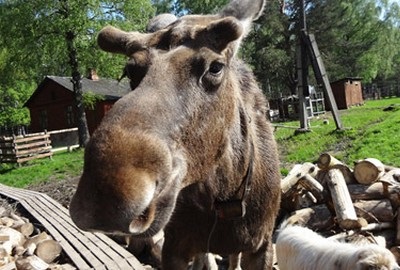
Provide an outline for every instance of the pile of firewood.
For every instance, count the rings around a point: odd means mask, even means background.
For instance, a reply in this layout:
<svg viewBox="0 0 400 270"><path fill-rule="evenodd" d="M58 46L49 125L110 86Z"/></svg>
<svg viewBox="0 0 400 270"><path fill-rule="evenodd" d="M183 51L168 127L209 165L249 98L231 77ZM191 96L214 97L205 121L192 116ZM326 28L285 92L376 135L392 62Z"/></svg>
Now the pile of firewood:
<svg viewBox="0 0 400 270"><path fill-rule="evenodd" d="M58 264L57 262L60 258L62 251L60 244L44 231L41 232L38 227L33 225L28 219L17 214L11 206L3 203L0 207L0 269L35 270L66 270L75 269L71 264Z"/></svg>
<svg viewBox="0 0 400 270"><path fill-rule="evenodd" d="M387 247L394 253L398 261L400 261L400 169L382 164L378 159L370 158L356 162L352 168L326 153L320 156L316 164L308 163L296 165L282 181L282 208L286 213L290 213L288 220L289 224L298 224L306 226L334 238L343 238L347 241L364 241L376 242ZM358 240L348 240L352 237Z"/></svg>

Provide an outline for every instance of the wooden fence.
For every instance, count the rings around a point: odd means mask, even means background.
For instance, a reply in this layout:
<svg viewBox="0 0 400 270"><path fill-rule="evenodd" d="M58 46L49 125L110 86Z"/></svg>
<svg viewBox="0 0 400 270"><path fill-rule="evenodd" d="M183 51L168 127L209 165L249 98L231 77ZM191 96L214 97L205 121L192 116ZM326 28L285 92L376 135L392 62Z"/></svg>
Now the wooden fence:
<svg viewBox="0 0 400 270"><path fill-rule="evenodd" d="M51 157L52 155L51 149L52 149L51 143L50 136L46 131L42 133L38 133L21 136L4 137L0 137L0 163L21 163L38 158Z"/></svg>

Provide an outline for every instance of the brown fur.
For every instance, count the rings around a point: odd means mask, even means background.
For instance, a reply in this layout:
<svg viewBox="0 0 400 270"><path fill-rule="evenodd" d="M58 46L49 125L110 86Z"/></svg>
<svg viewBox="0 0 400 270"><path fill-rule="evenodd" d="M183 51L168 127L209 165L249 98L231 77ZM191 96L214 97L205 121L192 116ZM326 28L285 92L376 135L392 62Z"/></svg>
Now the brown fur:
<svg viewBox="0 0 400 270"><path fill-rule="evenodd" d="M196 254L210 251L217 254L237 254L242 251L241 266L245 269L272 269L271 237L280 201L280 179L277 152L270 125L266 119L266 101L251 72L236 56L237 49L248 30L249 22L259 16L265 1L248 1L234 0L218 15L196 15L184 16L168 26L153 33L142 34L134 32L128 33L107 26L99 35L98 40L100 47L108 51L126 54L130 57L126 69L133 91L117 102L93 135L85 151L84 171L70 207L71 216L76 224L83 229L119 234L131 234L141 237L149 237L164 228L165 236L162 258L163 269L184 270ZM234 220L216 218L215 201L229 202L242 199L245 175L249 167L253 168L249 197L245 197L246 211L245 216ZM230 14L236 17L224 17Z"/></svg>

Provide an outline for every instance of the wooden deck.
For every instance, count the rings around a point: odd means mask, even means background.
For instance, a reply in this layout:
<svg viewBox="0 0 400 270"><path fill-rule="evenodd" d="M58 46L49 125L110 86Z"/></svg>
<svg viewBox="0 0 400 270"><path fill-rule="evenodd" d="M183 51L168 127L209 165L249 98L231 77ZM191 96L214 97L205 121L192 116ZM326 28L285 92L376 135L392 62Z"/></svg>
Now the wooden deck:
<svg viewBox="0 0 400 270"><path fill-rule="evenodd" d="M36 220L42 224L53 238L60 243L64 251L75 265L79 269L124 269L145 270L144 266L129 252L108 237L103 234L83 232L75 226L70 217L67 209L59 203L45 194L29 190L13 188L0 184L0 195L19 202L23 208L27 210Z"/></svg>

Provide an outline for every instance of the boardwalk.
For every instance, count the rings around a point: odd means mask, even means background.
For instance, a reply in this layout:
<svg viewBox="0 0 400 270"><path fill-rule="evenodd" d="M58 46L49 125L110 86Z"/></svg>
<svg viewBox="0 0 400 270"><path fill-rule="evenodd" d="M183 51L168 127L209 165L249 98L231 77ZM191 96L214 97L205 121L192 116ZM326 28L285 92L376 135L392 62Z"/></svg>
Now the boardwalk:
<svg viewBox="0 0 400 270"><path fill-rule="evenodd" d="M132 254L105 235L98 233L89 233L79 230L74 224L69 216L68 210L59 203L45 194L33 191L9 187L0 184L0 195L19 202L23 208L29 212L36 220L42 224L55 240L59 242L65 252L78 269L126 269L143 270L145 269L139 261Z"/></svg>

